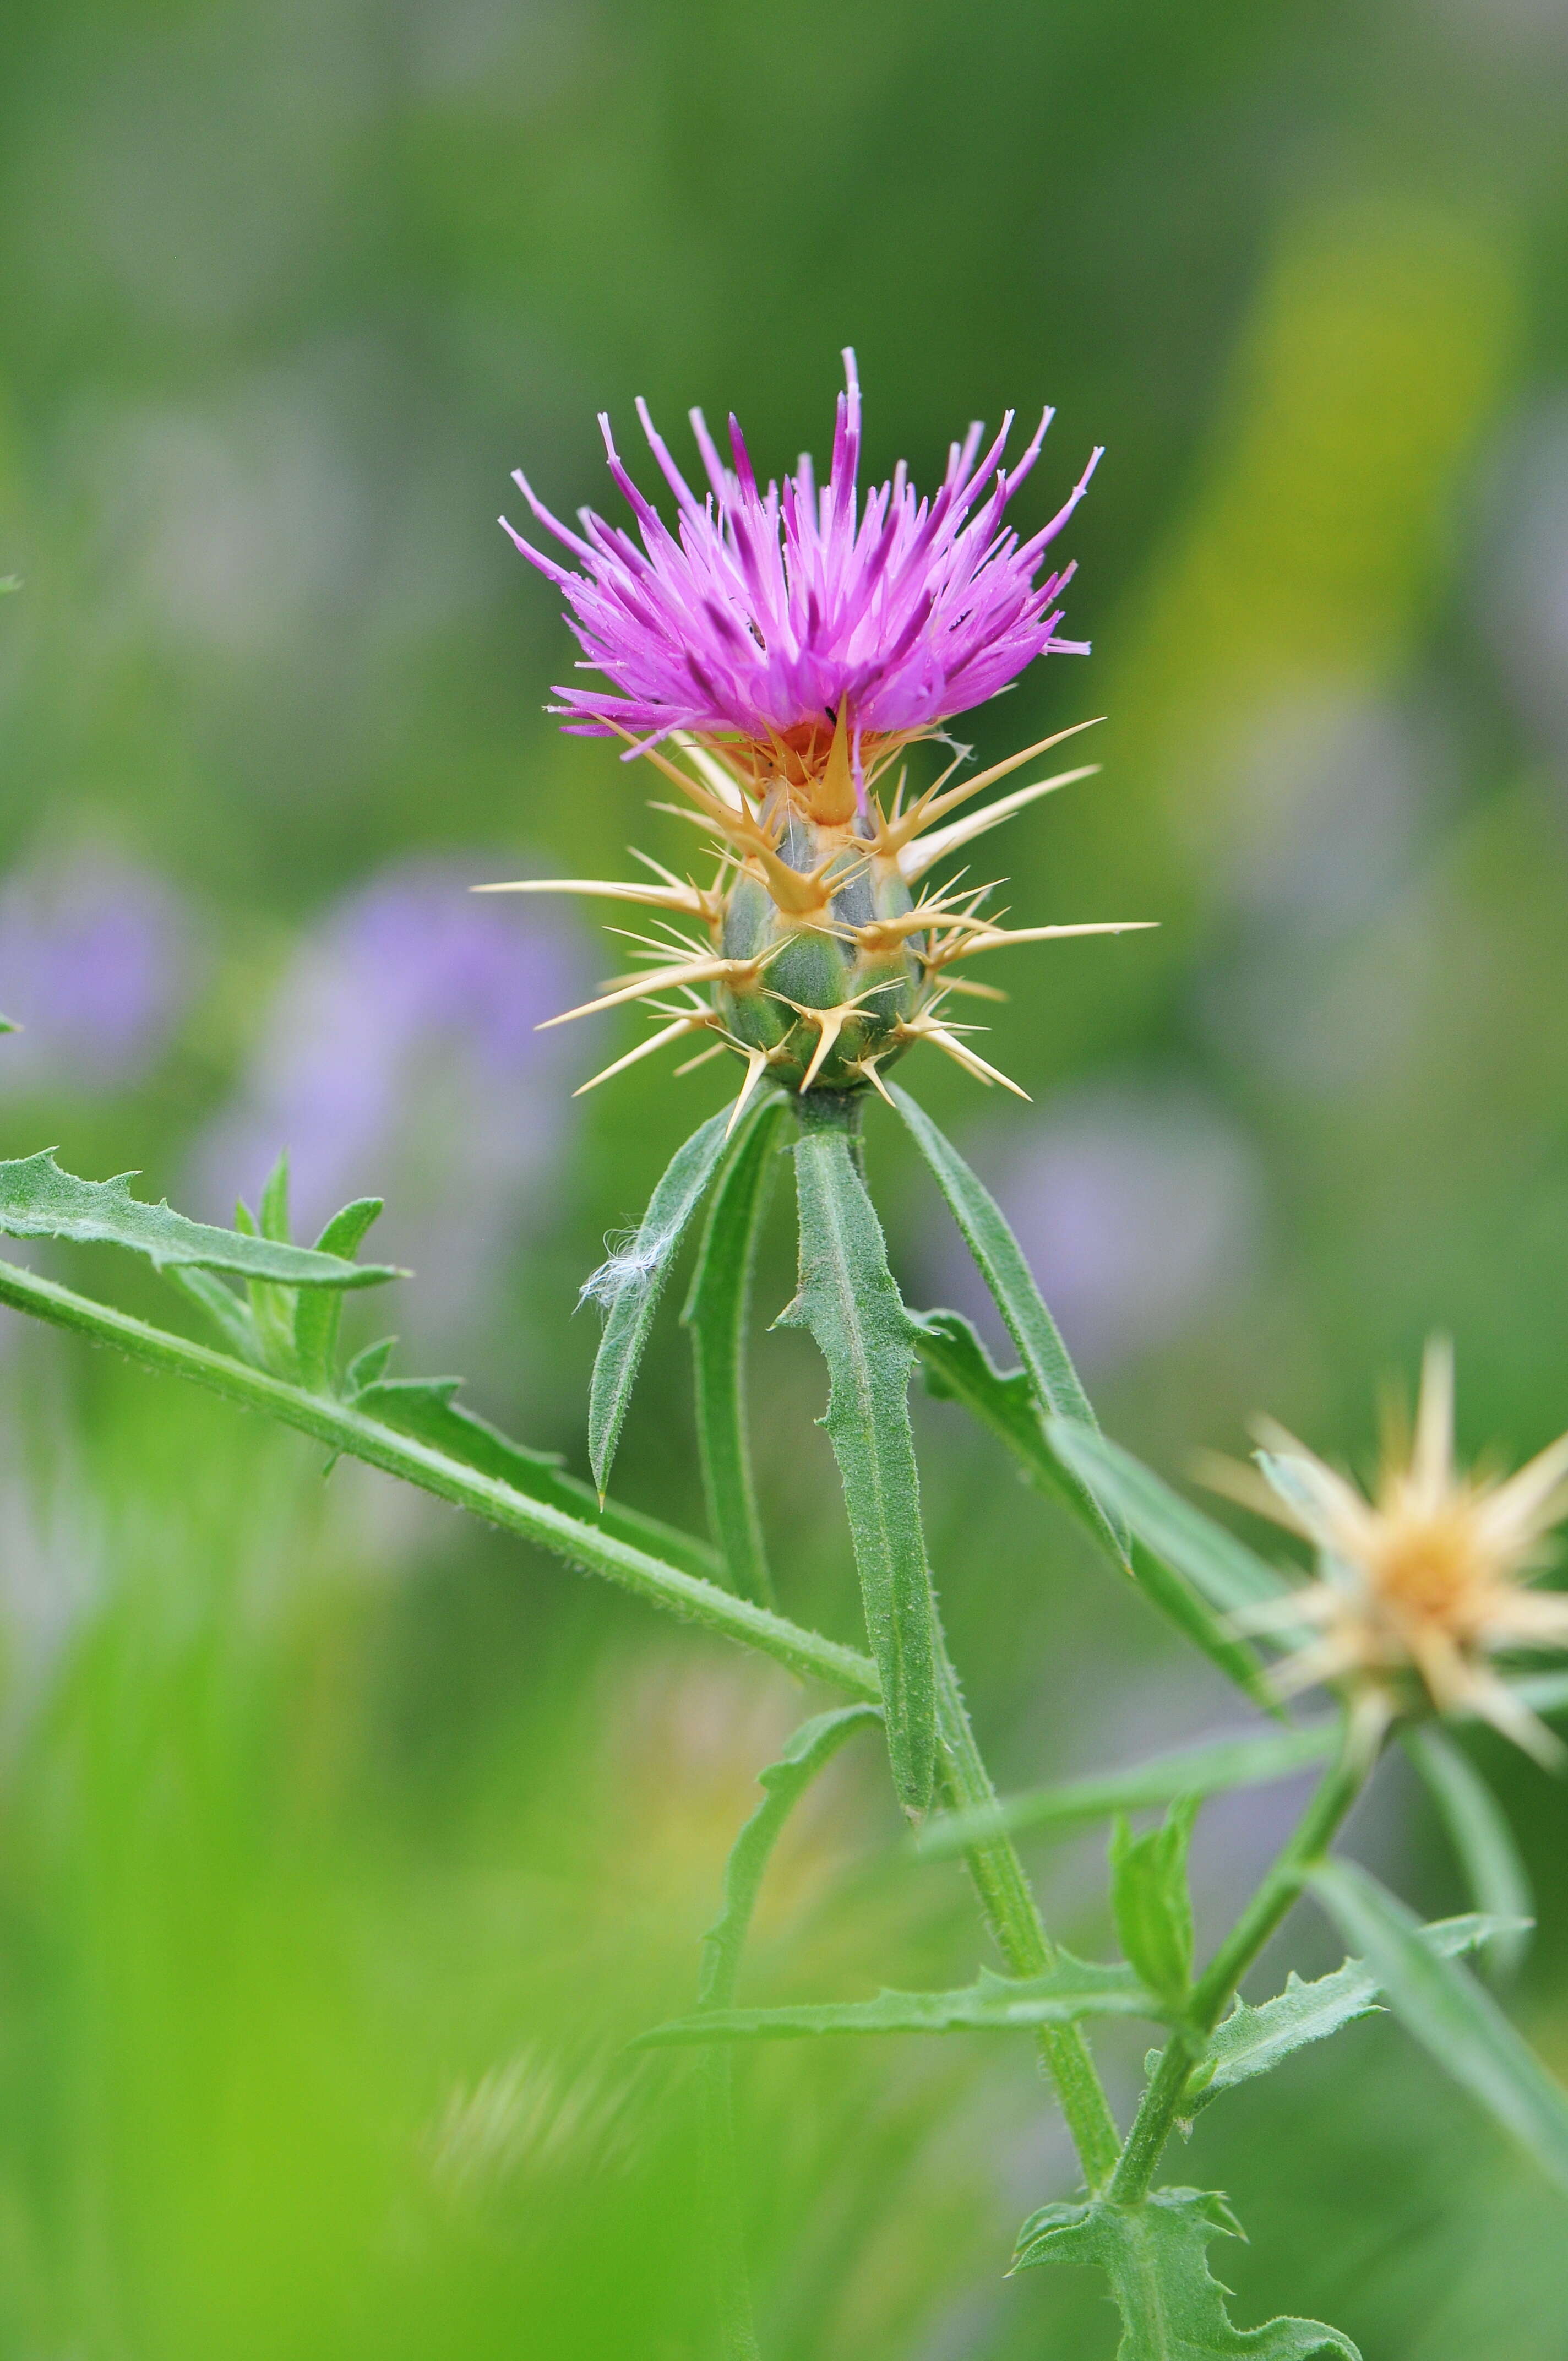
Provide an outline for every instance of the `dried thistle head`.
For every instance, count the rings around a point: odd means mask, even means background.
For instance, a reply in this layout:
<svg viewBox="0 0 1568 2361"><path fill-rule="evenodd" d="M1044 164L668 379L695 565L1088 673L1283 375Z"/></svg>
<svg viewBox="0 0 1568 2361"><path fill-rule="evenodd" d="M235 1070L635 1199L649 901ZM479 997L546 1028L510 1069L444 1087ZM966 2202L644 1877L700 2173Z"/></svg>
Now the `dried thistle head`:
<svg viewBox="0 0 1568 2361"><path fill-rule="evenodd" d="M1246 1619L1252 1627L1315 1625L1321 1635L1282 1663L1276 1676L1283 1692L1339 1680L1396 1712L1414 1684L1439 1713L1469 1713L1485 1719L1549 1766L1563 1763L1564 1748L1500 1676L1493 1659L1512 1652L1568 1647L1568 1596L1530 1588L1530 1579L1553 1561L1546 1538L1568 1513L1568 1434L1508 1477L1454 1467L1453 1446L1453 1362L1447 1340L1435 1339L1427 1347L1413 1433L1390 1437L1370 1497L1285 1432L1266 1425L1257 1462L1266 1484L1224 1483L1251 1505L1316 1544L1320 1574L1277 1606Z"/></svg>
<svg viewBox="0 0 1568 2361"><path fill-rule="evenodd" d="M1004 526L1007 504L1036 460L1049 412L1011 476L1002 463L1012 418L979 464L980 428L953 448L938 494L921 501L903 469L861 501L857 485L861 416L852 354L828 482L819 491L806 457L791 478L760 490L738 424L729 422L734 469L723 465L699 412L691 415L710 491L699 503L642 409L647 441L677 503L678 533L671 533L626 472L602 420L612 476L634 511L641 544L584 511L580 534L558 522L518 477L533 513L580 564L575 572L512 533L521 550L562 589L588 667L605 673L616 694L563 687L557 710L569 731L619 737L660 771L683 799L670 808L707 831L718 866L702 885L649 862L647 881L536 880L480 890L593 894L660 913L657 934L632 936L643 971L552 1023L636 1000L664 1021L652 1038L594 1078L596 1083L667 1042L698 1033L747 1060L746 1097L768 1071L796 1090L883 1088L880 1070L916 1040L929 1039L982 1082L1007 1082L974 1049L949 1005L956 996L1002 997L952 971L1002 944L1122 929L1119 924L1003 929L987 885L923 884L936 863L1040 796L1097 768L1088 765L1039 780L955 818L960 807L1069 734L1065 730L974 777L957 781L964 748L926 790L909 796L902 757L1045 653L1088 652L1057 635L1067 569L1037 579L1045 553L1086 489L1098 451L1062 510L1027 542Z"/></svg>

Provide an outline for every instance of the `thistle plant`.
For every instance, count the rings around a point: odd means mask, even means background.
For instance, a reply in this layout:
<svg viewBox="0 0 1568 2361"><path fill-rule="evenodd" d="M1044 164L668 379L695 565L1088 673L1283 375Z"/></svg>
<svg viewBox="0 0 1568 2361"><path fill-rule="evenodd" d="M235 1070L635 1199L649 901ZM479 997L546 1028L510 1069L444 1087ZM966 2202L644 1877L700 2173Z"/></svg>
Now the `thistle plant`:
<svg viewBox="0 0 1568 2361"><path fill-rule="evenodd" d="M709 842L702 882L651 864L647 881L534 880L496 890L594 894L655 913L634 972L587 1006L646 1003L658 1027L594 1081L688 1035L734 1064L735 1094L675 1152L635 1231L587 1285L605 1314L587 1417L591 1484L501 1433L460 1402L458 1381L393 1374L389 1341L345 1359L338 1334L345 1295L403 1275L356 1257L380 1205L356 1200L304 1247L291 1238L286 1165L229 1232L61 1171L48 1151L0 1166L0 1231L14 1237L113 1242L147 1257L221 1339L216 1349L0 1263L0 1301L271 1416L773 1660L839 1704L811 1713L761 1778L762 1801L735 1839L687 2014L642 2035L641 2049L691 2049L708 2161L714 2352L752 2361L769 2343L750 2284L732 2107L735 2062L758 2040L990 2033L1027 2041L1075 2144L1079 2185L1049 2191L1015 2235L1014 2268L1085 2261L1102 2269L1122 2320L1121 2361L1295 2360L1356 2350L1344 2333L1307 2318L1234 2326L1209 2251L1240 2226L1227 2194L1157 2179L1170 2142L1225 2092L1383 2006L1568 2190L1568 2102L1465 1959L1506 1971L1530 1929L1530 1889L1500 1809L1449 1726L1481 1718L1554 1768L1568 1676L1532 1661L1568 1642L1563 1598L1534 1587L1568 1503L1568 1437L1509 1477L1455 1470L1448 1347L1430 1349L1412 1436L1391 1444L1371 1495L1274 1427L1252 1467L1211 1472L1311 1544L1312 1572L1276 1565L1103 1436L1016 1239L977 1176L888 1069L925 1040L987 1085L1003 1081L949 1004L992 989L953 972L985 950L1133 923L1005 928L991 885L948 869L959 851L1082 770L978 798L1069 732L972 776L943 727L1044 656L1080 650L1058 636L1067 570L1040 575L1095 463L1052 521L1026 540L1005 522L1049 416L1012 472L972 428L927 501L904 474L859 500L860 402L851 359L826 485L809 467L762 492L733 423L729 467L693 414L709 492L699 503L645 415L643 427L677 511L673 533L606 445L640 539L586 513L574 533L523 493L576 567L520 544L564 593L587 663L609 686L559 691L562 719L656 767ZM996 1795L947 1648L925 1536L907 1389L917 1363L929 1390L959 1403L1156 1612L1231 1680L1257 1719L1244 1733L1055 1788ZM747 1928L773 1845L795 1803L837 1751L875 1732L910 1828L905 1861L965 1858L991 1949L968 1984L783 2006L741 1993ZM795 1172L798 1290L778 1318L809 1329L818 1346L870 1653L844 1646L780 1611L750 1461L745 1383L758 1235L784 1150ZM616 1450L657 1303L693 1224L700 1228L684 1317L692 1337L708 1535L689 1535L609 1495ZM1003 1371L959 1314L904 1304L864 1176L861 1127L879 1098L904 1125L946 1200L1018 1353ZM1430 1925L1332 1847L1347 1814L1395 1745L1429 1783L1473 1891L1473 1911ZM1187 1850L1205 1797L1316 1767L1319 1782L1294 1830L1211 1958L1197 1959ZM1121 1959L1079 1959L1048 1934L1014 1841L1027 1828L1109 1820L1110 1903ZM1310 1896L1352 1949L1332 1974L1245 2000L1241 1985L1300 1898ZM1090 2046L1108 2016L1158 2028L1137 2107L1119 2124ZM1295 1713L1310 1688L1330 1709Z"/></svg>

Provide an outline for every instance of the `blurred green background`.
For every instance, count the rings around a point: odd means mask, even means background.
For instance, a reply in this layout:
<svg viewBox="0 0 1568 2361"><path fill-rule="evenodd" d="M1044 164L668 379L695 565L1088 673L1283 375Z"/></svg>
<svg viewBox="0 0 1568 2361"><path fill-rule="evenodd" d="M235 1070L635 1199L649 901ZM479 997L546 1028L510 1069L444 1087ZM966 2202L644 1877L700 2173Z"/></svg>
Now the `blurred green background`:
<svg viewBox="0 0 1568 2361"><path fill-rule="evenodd" d="M990 1049L1033 1095L1005 1106L933 1061L907 1076L1004 1198L1112 1429L1175 1475L1265 1405L1326 1450L1365 1455L1379 1387L1438 1325L1457 1336L1464 1440L1523 1454L1568 1423L1568 20L1553 0L1360 0L1354 5L736 0L9 0L0 18L0 570L25 582L0 608L0 1005L27 1029L0 1044L0 1150L145 1180L211 1219L288 1145L304 1226L361 1190L386 1190L385 1247L420 1270L396 1311L404 1367L465 1370L475 1404L581 1465L592 1317L569 1318L576 1285L724 1083L650 1065L574 1107L574 1083L637 1038L635 1021L534 1038L532 1025L615 961L571 911L464 899L487 876L624 873L629 838L670 859L690 846L605 748L560 740L540 708L574 653L552 598L493 524L520 463L557 509L611 502L593 415L645 395L679 449L687 403L738 412L767 470L828 446L841 344L859 348L871 468L932 478L969 418L1058 405L1025 522L1042 522L1098 440L1110 453L1072 529L1069 625L1096 653L1039 666L967 731L989 755L1094 711L1103 772L994 839L1027 920L1155 917L1159 934L1019 952ZM688 2070L626 2060L624 2038L686 2001L728 1842L798 1704L788 1684L345 1466L0 1316L0 2353L33 2361L707 2354ZM1001 2280L1016 2222L1072 2176L1019 2044L791 2045L741 2073L743 2185L768 2361L1097 2361L1116 2341L1100 2290L1079 2273ZM1556 2361L1568 2347L1561 2202L1381 2024L1213 2111L1171 2176L1229 2189L1255 2238L1224 2260L1244 2322L1281 2307L1332 2318L1379 2361ZM1006 1783L1109 1765L1235 1719L1235 1709L945 1408L920 1406L934 1563L985 1743ZM870 1748L845 1757L786 1848L762 1920L751 1988L804 1997L968 1975L979 1943L957 1874L905 1865ZM849 1635L857 1611L810 1345L785 1334L756 1356L758 1445L786 1605ZM1563 1796L1532 1767L1478 1745L1518 1820L1543 1903L1517 2005L1548 2054L1568 2066ZM617 1488L669 1516L700 1518L673 1303L625 1440ZM932 1193L879 1120L872 1165L910 1296L978 1308ZM1422 1800L1391 1773L1352 1841L1423 1906L1459 1907L1457 1879ZM1200 1905L1212 1933L1284 1829L1294 1798L1273 1790L1204 1815ZM1106 1945L1096 1838L1035 1855L1054 1926L1082 1948ZM47 1267L179 1323L150 1281L93 1252ZM782 1205L759 1291L769 1317L791 1284ZM1329 1938L1303 1913L1288 1956L1329 1965ZM1124 2110L1140 2044L1110 2059Z"/></svg>

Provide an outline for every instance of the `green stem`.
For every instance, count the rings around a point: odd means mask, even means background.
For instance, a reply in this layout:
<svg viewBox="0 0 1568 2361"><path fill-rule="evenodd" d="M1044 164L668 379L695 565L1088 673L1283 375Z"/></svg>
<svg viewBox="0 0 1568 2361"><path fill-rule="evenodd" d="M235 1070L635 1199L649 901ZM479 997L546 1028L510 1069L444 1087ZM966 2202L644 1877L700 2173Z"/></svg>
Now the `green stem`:
<svg viewBox="0 0 1568 2361"><path fill-rule="evenodd" d="M944 1642L938 1641L937 1676L940 1784L950 1809L981 1817L995 1815L992 1828L969 1844L965 1856L990 1932L1009 1972L1020 1978L1047 1973L1058 1959L1018 1855L1000 1819L995 1791L978 1747L958 1679ZM1085 2037L1077 2026L1039 2026L1035 2037L1039 2060L1056 2090L1090 2190L1102 2190L1115 2169L1120 2145L1118 2131Z"/></svg>
<svg viewBox="0 0 1568 2361"><path fill-rule="evenodd" d="M881 1694L870 1659L593 1527L546 1502L537 1501L347 1406L101 1304L0 1259L0 1301L99 1344L109 1345L147 1367L193 1381L240 1407L258 1410L312 1437L331 1452L360 1458L693 1622L765 1654L801 1677L819 1679L857 1699L876 1703Z"/></svg>
<svg viewBox="0 0 1568 2361"><path fill-rule="evenodd" d="M1185 2025L1170 2037L1146 2091L1109 2191L1113 2202L1135 2204L1146 2196L1180 2109L1193 2064L1195 2045L1212 2033L1250 1965L1294 1905L1308 1872L1323 1856L1369 1776L1373 1763L1352 1721L1347 1722L1339 1755L1314 1793L1298 1826L1191 1993Z"/></svg>

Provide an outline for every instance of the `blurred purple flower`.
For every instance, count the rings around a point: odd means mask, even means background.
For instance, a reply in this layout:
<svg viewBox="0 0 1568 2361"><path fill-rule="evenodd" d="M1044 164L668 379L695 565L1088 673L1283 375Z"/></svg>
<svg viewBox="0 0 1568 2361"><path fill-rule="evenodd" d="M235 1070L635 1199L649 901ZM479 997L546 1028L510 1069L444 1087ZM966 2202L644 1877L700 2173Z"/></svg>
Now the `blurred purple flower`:
<svg viewBox="0 0 1568 2361"><path fill-rule="evenodd" d="M793 476L761 491L737 421L729 421L733 472L723 462L698 410L689 414L711 493L699 502L638 401L641 428L679 508L678 538L671 533L619 459L606 414L600 417L611 476L635 513L642 545L585 509L579 535L546 511L520 470L515 478L535 516L586 569L576 574L543 555L502 521L520 550L564 592L590 669L601 670L623 696L559 686L567 728L581 734L737 732L755 741L798 729L895 733L923 730L992 697L1040 654L1087 650L1057 638L1058 598L1073 567L1034 582L1047 548L1075 510L1101 454L1097 449L1065 506L1026 543L1003 524L1007 505L1034 466L1053 412L1048 410L1011 476L1001 464L1014 414L979 464L980 425L954 445L936 500L919 500L902 463L857 515L861 403L852 351L844 353L848 390L839 397L828 484L818 492L807 454Z"/></svg>
<svg viewBox="0 0 1568 2361"><path fill-rule="evenodd" d="M1065 1099L992 1160L987 1176L1075 1356L1090 1369L1103 1369L1178 1334L1212 1294L1245 1277L1255 1258L1261 1212L1261 1183L1249 1145L1223 1112L1192 1092L1170 1086L1099 1087ZM939 1251L932 1279L944 1296L1004 1345L992 1306L955 1240Z"/></svg>
<svg viewBox="0 0 1568 2361"><path fill-rule="evenodd" d="M533 1030L580 982L579 941L565 922L530 911L525 917L469 897L469 885L491 873L494 856L400 862L336 905L302 943L275 998L242 1096L199 1146L194 1180L196 1198L214 1217L226 1217L236 1193L253 1200L280 1149L288 1148L296 1235L312 1237L336 1208L359 1194L385 1195L388 1209L374 1236L377 1256L411 1264L420 1278L398 1304L399 1322L427 1342L456 1342L475 1322L496 1266L539 1201L564 1144L562 1065L578 1053L557 1034Z"/></svg>
<svg viewBox="0 0 1568 2361"><path fill-rule="evenodd" d="M50 1089L97 1091L126 1086L137 1079L161 1053L190 996L193 962L189 916L172 886L150 870L104 851L19 872L0 887L0 1008L25 1030L0 1046L0 1091Z"/></svg>

